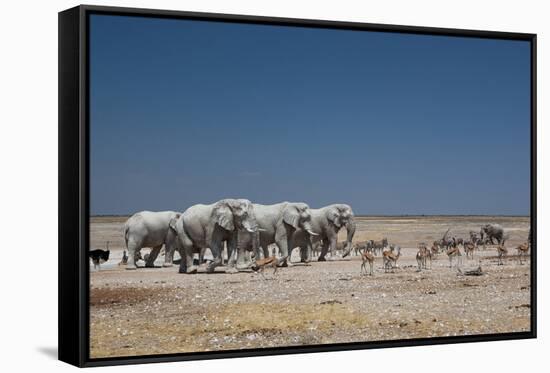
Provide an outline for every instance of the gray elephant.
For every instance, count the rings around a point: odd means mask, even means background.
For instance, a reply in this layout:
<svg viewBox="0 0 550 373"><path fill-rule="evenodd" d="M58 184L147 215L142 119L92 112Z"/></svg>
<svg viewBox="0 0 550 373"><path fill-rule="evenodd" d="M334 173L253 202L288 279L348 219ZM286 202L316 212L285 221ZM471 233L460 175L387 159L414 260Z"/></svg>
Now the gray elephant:
<svg viewBox="0 0 550 373"><path fill-rule="evenodd" d="M326 261L325 257L328 252L335 253L337 246L337 239L339 230L345 226L347 231L347 236L343 256L347 256L350 252L352 248L352 242L356 227L354 216L352 209L348 204L334 204L318 209L311 209L311 224L313 231L319 235L312 240L322 240L321 249L321 253L317 261ZM301 239L302 242L297 242L302 248L303 253L304 232L298 232L297 238Z"/></svg>
<svg viewBox="0 0 550 373"><path fill-rule="evenodd" d="M139 258L141 248L150 248L152 249L146 260L146 267L153 267L156 259L163 245L165 245L165 258L163 266L172 266L173 251L178 247L177 233L170 227L170 223L175 221L180 217L180 213L172 211L153 212L149 211L141 211L131 216L126 222L124 226L124 236L126 247L128 251L128 258L126 268L130 270L136 269L136 258Z"/></svg>
<svg viewBox="0 0 550 373"><path fill-rule="evenodd" d="M290 255L293 247L294 236L297 231L303 231L308 235L318 235L312 230L311 221L311 213L308 205L300 202L283 202L278 204L268 205L254 204L254 210L260 232L259 236L260 242L260 246L263 251L264 259L269 256L269 245L275 243L278 247L281 253L281 257L287 258L281 264L284 266L290 264ZM255 255L259 258L259 247Z"/></svg>
<svg viewBox="0 0 550 373"><path fill-rule="evenodd" d="M494 238L499 245L503 243L504 239L504 230L502 226L498 224L487 224L482 226L480 231L481 241L484 242L489 242L494 245Z"/></svg>
<svg viewBox="0 0 550 373"><path fill-rule="evenodd" d="M227 244L228 258L231 258L233 253L238 247L238 233L243 231L251 233L257 232L258 228L251 201L244 199L224 199L209 205L198 204L190 207L174 222L173 227L177 232L182 255L179 271L181 273L195 273L198 269L193 264L193 253L200 253L201 249L210 248L214 259L207 267L207 272L211 273L222 264L222 255L224 240ZM247 257L244 253L244 248L237 252L237 269L249 268L251 263L247 262ZM229 271L235 271L234 267Z"/></svg>

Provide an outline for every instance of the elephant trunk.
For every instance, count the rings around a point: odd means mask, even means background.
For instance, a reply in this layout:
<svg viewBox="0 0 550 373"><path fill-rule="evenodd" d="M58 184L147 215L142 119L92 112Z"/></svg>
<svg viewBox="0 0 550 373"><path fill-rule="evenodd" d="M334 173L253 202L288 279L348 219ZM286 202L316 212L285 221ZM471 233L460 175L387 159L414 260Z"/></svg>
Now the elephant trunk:
<svg viewBox="0 0 550 373"><path fill-rule="evenodd" d="M353 218L350 218L346 224L347 235L346 244L346 245L344 249L343 257L346 257L351 252L352 248L352 242L356 229L356 224Z"/></svg>
<svg viewBox="0 0 550 373"><path fill-rule="evenodd" d="M246 231L237 231L236 266L237 270L242 270L250 268L252 264L250 253L255 252L259 246L259 231L248 230Z"/></svg>
<svg viewBox="0 0 550 373"><path fill-rule="evenodd" d="M248 269L252 266L252 262L250 258L250 253L246 251L246 252L239 253L238 256L236 266L237 270L244 270Z"/></svg>

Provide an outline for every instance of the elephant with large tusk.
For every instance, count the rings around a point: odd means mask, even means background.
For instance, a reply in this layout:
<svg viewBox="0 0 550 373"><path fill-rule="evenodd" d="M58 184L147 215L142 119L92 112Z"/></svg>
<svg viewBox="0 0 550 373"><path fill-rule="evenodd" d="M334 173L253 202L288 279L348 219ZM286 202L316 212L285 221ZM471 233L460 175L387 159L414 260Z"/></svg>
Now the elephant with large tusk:
<svg viewBox="0 0 550 373"><path fill-rule="evenodd" d="M244 199L225 199L209 205L198 204L190 207L182 213L180 217L174 224L174 228L178 234L182 255L179 271L181 273L194 273L198 270L193 264L193 253L200 253L201 249L210 248L214 259L207 268L207 272L213 272L217 266L222 265L222 255L224 240L227 244L229 259L237 248L237 269L243 269L251 267L243 248L239 248L238 241L238 235L243 232L255 233L258 228L251 201ZM228 263L232 268L234 263ZM235 271L234 267L231 271Z"/></svg>
<svg viewBox="0 0 550 373"><path fill-rule="evenodd" d="M254 204L254 210L259 229L259 247L256 251L257 259L261 247L265 259L269 256L268 246L274 243L278 246L282 257L286 257L282 264L286 265L290 264L290 256L293 246L294 235L299 229L307 232L311 235L318 235L314 231L311 225L311 213L308 205L304 203L284 202L278 204L268 205Z"/></svg>
<svg viewBox="0 0 550 373"><path fill-rule="evenodd" d="M352 242L356 227L354 216L352 209L348 204L334 204L318 209L310 209L311 213L311 229L319 235L308 239L304 232L298 232L294 246L300 246L302 250L302 259L310 254L309 249L307 255L304 254L305 245L312 240L314 244L321 242L321 253L317 261L326 261L325 257L328 252L335 253L337 246L337 239L339 230L343 227L346 227L347 233L347 237L343 255L345 257L349 254L352 248Z"/></svg>

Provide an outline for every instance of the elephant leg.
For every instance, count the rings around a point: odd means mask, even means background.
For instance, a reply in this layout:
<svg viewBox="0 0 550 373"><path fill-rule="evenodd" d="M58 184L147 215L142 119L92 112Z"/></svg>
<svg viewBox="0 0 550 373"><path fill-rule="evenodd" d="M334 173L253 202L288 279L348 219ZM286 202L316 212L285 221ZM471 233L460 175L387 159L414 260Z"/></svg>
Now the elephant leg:
<svg viewBox="0 0 550 373"><path fill-rule="evenodd" d="M287 241L287 245L289 253L288 260L290 262L291 262L292 254L297 247L298 249L300 257L301 257L301 248L296 246L296 245L290 237ZM299 261L301 261L301 258L300 259Z"/></svg>
<svg viewBox="0 0 550 373"><path fill-rule="evenodd" d="M173 256L175 251L175 247L172 245L167 245L165 248L165 257L163 265L163 267L169 267L173 266Z"/></svg>
<svg viewBox="0 0 550 373"><path fill-rule="evenodd" d="M215 232L211 241L210 247L213 257L213 261L208 265L207 269L207 273L211 273L214 272L216 267L222 265L222 256L223 242L221 238ZM228 265L231 265L231 256L235 248L228 244Z"/></svg>
<svg viewBox="0 0 550 373"><path fill-rule="evenodd" d="M222 244L222 259L225 252L226 259L227 257L225 264L227 265L229 264L230 256L234 255L233 254L233 251L230 251L231 249L228 245L226 241L225 240ZM222 260L222 264L223 266L223 262Z"/></svg>
<svg viewBox="0 0 550 373"><path fill-rule="evenodd" d="M287 262L290 263L293 261L291 259L292 255L293 251L294 253L294 248L290 245L286 246L288 247L288 255Z"/></svg>
<svg viewBox="0 0 550 373"><path fill-rule="evenodd" d="M290 260L288 246L288 241L285 235L284 237L280 237L276 242L276 243L279 248L281 255L282 258L285 258L283 262L282 261L281 266L285 267L291 265Z"/></svg>
<svg viewBox="0 0 550 373"><path fill-rule="evenodd" d="M237 254L237 249L232 247L232 245L227 244L227 266L230 267L235 267L235 265L237 258L238 252Z"/></svg>
<svg viewBox="0 0 550 373"><path fill-rule="evenodd" d="M306 244L306 263L308 263L312 261L312 250L313 250L311 242L308 242L307 246Z"/></svg>
<svg viewBox="0 0 550 373"><path fill-rule="evenodd" d="M325 257L327 253L329 248L329 244L328 240L323 240L321 248L321 253L319 257L318 256L318 261L326 261L326 259Z"/></svg>
<svg viewBox="0 0 550 373"><path fill-rule="evenodd" d="M263 248L262 247L258 245L258 247L254 248L254 260L258 260L262 258L263 250Z"/></svg>
<svg viewBox="0 0 550 373"><path fill-rule="evenodd" d="M191 246L189 247L184 247L181 251L180 249L181 258L179 270L179 273L189 274L194 273L196 273L197 269L193 264L193 247Z"/></svg>
<svg viewBox="0 0 550 373"><path fill-rule="evenodd" d="M154 263L159 254L161 249L162 249L162 245L158 245L160 246L153 247L147 258L146 263L146 267L151 268L155 267L154 266Z"/></svg>
<svg viewBox="0 0 550 373"><path fill-rule="evenodd" d="M239 270L245 270L251 267L250 250L251 248L253 250L259 246L258 238L255 232L254 236L250 237L251 242L247 240L246 243L241 244L240 235L245 235L249 236L251 234L248 232L242 232L238 231L236 234L231 236L227 243L228 247L231 247L235 254L235 258L232 262L232 266L230 266L230 272L235 272Z"/></svg>
<svg viewBox="0 0 550 373"><path fill-rule="evenodd" d="M331 257L336 255L337 247L337 235L335 235L329 238L329 246L330 244L329 250Z"/></svg>
<svg viewBox="0 0 550 373"><path fill-rule="evenodd" d="M240 248L239 246L236 251L236 269L239 270L245 270L249 269L252 265L252 262L250 256L250 251L249 251L244 248Z"/></svg>
<svg viewBox="0 0 550 373"><path fill-rule="evenodd" d="M193 249L191 248L184 247L179 250L180 254L180 260L178 272L183 274L187 274L189 268L190 270L193 266L193 256L192 251L189 255L188 252Z"/></svg>
<svg viewBox="0 0 550 373"><path fill-rule="evenodd" d="M199 265L202 265L205 261L204 257L205 255L206 248L201 248L199 254Z"/></svg>
<svg viewBox="0 0 550 373"><path fill-rule="evenodd" d="M127 270L133 270L137 269L136 262L136 256L139 252L141 250L141 246L134 240L130 239L128 242L128 259L126 267Z"/></svg>
<svg viewBox="0 0 550 373"><path fill-rule="evenodd" d="M264 258L266 257L265 255L266 249L261 246L260 246L256 248L255 253L255 260L259 260L262 259L262 254Z"/></svg>
<svg viewBox="0 0 550 373"><path fill-rule="evenodd" d="M183 273L187 274L196 273L197 271L197 267L193 265L194 247L193 243L189 237L185 235L180 237L180 246L179 250L181 258L179 270L179 273Z"/></svg>
<svg viewBox="0 0 550 373"><path fill-rule="evenodd" d="M307 258L307 249L304 245L300 245L302 246L299 246L300 254L300 261L304 263L306 262Z"/></svg>
<svg viewBox="0 0 550 373"><path fill-rule="evenodd" d="M266 258L270 256L271 256L269 247L270 243L269 240L260 234L260 238L259 251L261 251L263 253L263 257ZM260 259L260 257L259 257L255 259Z"/></svg>
<svg viewBox="0 0 550 373"><path fill-rule="evenodd" d="M311 261L312 253L312 249L311 244L303 244L299 247L300 249L300 256L301 262L305 263L309 263Z"/></svg>

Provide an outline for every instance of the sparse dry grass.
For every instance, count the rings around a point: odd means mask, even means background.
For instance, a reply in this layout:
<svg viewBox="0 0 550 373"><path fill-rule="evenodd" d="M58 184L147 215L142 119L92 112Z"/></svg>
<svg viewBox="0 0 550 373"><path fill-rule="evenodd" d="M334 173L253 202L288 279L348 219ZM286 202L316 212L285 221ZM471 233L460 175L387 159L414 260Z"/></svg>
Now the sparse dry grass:
<svg viewBox="0 0 550 373"><path fill-rule="evenodd" d="M369 327L368 317L342 304L295 304L291 305L271 304L236 304L218 308L204 309L203 315L188 315L184 312L180 315L164 315L151 319L133 320L133 324L127 328L113 328L111 324L99 322L94 324L91 342L93 357L120 356L138 354L185 352L207 350L218 340L231 339L233 343L225 346L226 349L243 349L242 339L263 338L292 334L300 334L312 332L330 336L336 330L351 330ZM188 317L196 320L198 316L200 322L190 323L178 319ZM296 344L308 344L317 340L313 338Z"/></svg>

